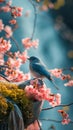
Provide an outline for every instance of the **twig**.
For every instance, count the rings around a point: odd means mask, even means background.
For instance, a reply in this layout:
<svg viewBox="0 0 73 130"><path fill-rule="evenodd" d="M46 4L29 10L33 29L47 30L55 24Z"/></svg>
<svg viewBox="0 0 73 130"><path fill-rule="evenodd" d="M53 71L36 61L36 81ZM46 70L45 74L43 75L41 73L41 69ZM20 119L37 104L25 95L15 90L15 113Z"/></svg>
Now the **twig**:
<svg viewBox="0 0 73 130"><path fill-rule="evenodd" d="M57 120L53 119L41 118L40 119L40 120L47 121L51 121L57 123L61 123L62 121ZM73 121L70 121L70 123L73 123Z"/></svg>
<svg viewBox="0 0 73 130"><path fill-rule="evenodd" d="M34 20L33 29L31 37L31 40L33 40L34 35L36 26L37 16L37 12L36 5L31 1L33 0L29 0L29 1L32 5L34 10Z"/></svg>
<svg viewBox="0 0 73 130"><path fill-rule="evenodd" d="M17 48L20 52L21 54L21 51L17 41L14 39L15 38L11 36L10 38L13 40Z"/></svg>
<svg viewBox="0 0 73 130"><path fill-rule="evenodd" d="M43 130L40 125L39 121L37 120L38 125L40 129L41 130Z"/></svg>
<svg viewBox="0 0 73 130"><path fill-rule="evenodd" d="M20 47L19 47L18 43L12 35L10 38L10 40L11 38L14 42L17 48L20 52L21 53ZM5 31L4 32L7 34L10 34Z"/></svg>
<svg viewBox="0 0 73 130"><path fill-rule="evenodd" d="M6 80L6 81L10 82L4 75L0 74L0 76Z"/></svg>
<svg viewBox="0 0 73 130"><path fill-rule="evenodd" d="M43 107L42 111L53 109L57 107L60 107L69 106L73 105L73 101L72 103L66 104L62 104L54 107L44 108Z"/></svg>

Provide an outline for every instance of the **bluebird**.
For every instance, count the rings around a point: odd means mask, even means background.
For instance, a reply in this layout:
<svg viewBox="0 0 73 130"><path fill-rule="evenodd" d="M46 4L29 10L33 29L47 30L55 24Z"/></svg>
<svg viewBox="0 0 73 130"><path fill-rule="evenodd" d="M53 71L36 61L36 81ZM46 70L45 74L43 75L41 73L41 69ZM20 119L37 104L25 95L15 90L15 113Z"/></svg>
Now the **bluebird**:
<svg viewBox="0 0 73 130"><path fill-rule="evenodd" d="M30 73L31 73L33 77L40 79L46 78L52 82L53 82L57 90L58 88L55 83L51 76L50 75L48 70L45 65L44 65L40 59L34 56L30 56L32 57L28 58L29 62Z"/></svg>

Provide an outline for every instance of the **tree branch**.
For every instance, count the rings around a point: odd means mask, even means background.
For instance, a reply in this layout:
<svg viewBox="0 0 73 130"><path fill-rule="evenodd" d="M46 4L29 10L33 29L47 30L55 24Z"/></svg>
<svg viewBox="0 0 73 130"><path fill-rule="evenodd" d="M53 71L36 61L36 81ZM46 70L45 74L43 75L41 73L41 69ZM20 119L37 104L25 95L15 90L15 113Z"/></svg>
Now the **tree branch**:
<svg viewBox="0 0 73 130"><path fill-rule="evenodd" d="M56 123L60 123L63 122L58 120L45 118L40 118L39 120L46 121L51 121ZM70 123L73 123L73 121L70 121Z"/></svg>
<svg viewBox="0 0 73 130"><path fill-rule="evenodd" d="M6 80L6 81L11 82L2 74L0 74L0 76Z"/></svg>
<svg viewBox="0 0 73 130"><path fill-rule="evenodd" d="M44 108L43 107L42 111L53 109L57 107L60 107L69 106L73 105L73 101L72 103L66 104L62 104L54 107Z"/></svg>

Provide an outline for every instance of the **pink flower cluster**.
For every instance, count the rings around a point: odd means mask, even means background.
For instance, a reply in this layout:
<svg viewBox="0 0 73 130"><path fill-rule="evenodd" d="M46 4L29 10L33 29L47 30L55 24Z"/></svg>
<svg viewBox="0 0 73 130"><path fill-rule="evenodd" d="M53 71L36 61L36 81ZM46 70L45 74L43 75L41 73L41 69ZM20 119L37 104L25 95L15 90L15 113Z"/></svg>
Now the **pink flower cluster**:
<svg viewBox="0 0 73 130"><path fill-rule="evenodd" d="M69 80L68 82L63 85L68 86L73 87L73 80Z"/></svg>
<svg viewBox="0 0 73 130"><path fill-rule="evenodd" d="M72 77L68 74L68 75L63 74L63 70L62 69L58 69L56 68L52 70L50 70L48 71L52 74L51 75L57 78L59 78L63 80L69 79L68 80Z"/></svg>
<svg viewBox="0 0 73 130"><path fill-rule="evenodd" d="M22 82L30 79L30 74L29 73L25 73L25 74L21 71L19 69L15 70L13 69L9 69L7 68L5 72L5 74L8 80L15 82L21 82L22 80Z"/></svg>
<svg viewBox="0 0 73 130"><path fill-rule="evenodd" d="M33 40L33 41L29 38L24 38L26 39L22 39L22 43L26 49L28 49L32 47L33 47L37 48L38 46L39 41L37 40Z"/></svg>
<svg viewBox="0 0 73 130"><path fill-rule="evenodd" d="M16 20L14 19L10 20L9 23L13 25L14 24L16 24Z"/></svg>
<svg viewBox="0 0 73 130"><path fill-rule="evenodd" d="M46 88L45 84L43 85L38 85L39 83L38 84L39 80L37 83L37 80L35 80L32 85L32 82L31 85L27 86L26 85L25 91L27 96L32 99L35 100L39 100L39 101L43 100L47 100L51 106L55 107L56 106L60 105L61 103L61 95L59 93L55 94L52 94L50 88Z"/></svg>
<svg viewBox="0 0 73 130"><path fill-rule="evenodd" d="M10 50L11 47L10 40L6 41L8 40L4 40L1 36L0 41L0 51L1 53L5 53Z"/></svg>
<svg viewBox="0 0 73 130"><path fill-rule="evenodd" d="M6 38L10 38L12 36L13 32L11 27L7 25L4 27L4 25L2 19L0 19L0 33L3 29L6 33Z"/></svg>
<svg viewBox="0 0 73 130"><path fill-rule="evenodd" d="M14 68L18 69L21 65L21 59L18 58L18 59L11 58L9 57L6 63L10 68Z"/></svg>
<svg viewBox="0 0 73 130"><path fill-rule="evenodd" d="M10 12L11 14L14 18L22 16L22 12L23 8L14 6L11 6L12 2L13 1L10 1L6 3L6 5L1 7L0 10L6 12Z"/></svg>
<svg viewBox="0 0 73 130"><path fill-rule="evenodd" d="M8 12L12 11L11 10L11 9L8 5L4 5L6 6L1 7L1 11Z"/></svg>
<svg viewBox="0 0 73 130"><path fill-rule="evenodd" d="M9 38L11 37L13 33L11 27L7 25L8 26L5 26L4 30L6 33L6 37Z"/></svg>
<svg viewBox="0 0 73 130"><path fill-rule="evenodd" d="M71 75L67 74L63 74L63 69L56 69L58 68L51 70L48 71L52 74L51 75L57 78L60 78L62 80L69 80L68 83L65 83L64 86L73 86L73 80L71 80ZM72 70L72 69L73 68L69 69Z"/></svg>
<svg viewBox="0 0 73 130"><path fill-rule="evenodd" d="M63 110L58 110L58 111L61 115L63 119L62 118L62 123L63 125L68 124L70 124L68 123L72 120L69 119L69 115Z"/></svg>
<svg viewBox="0 0 73 130"><path fill-rule="evenodd" d="M25 63L26 62L28 57L27 52L26 50L21 53L18 51L14 53L16 54L14 54L17 59L18 57L21 61L21 63Z"/></svg>
<svg viewBox="0 0 73 130"><path fill-rule="evenodd" d="M52 70L50 70L48 71L52 74L50 75L57 77L55 78L60 78L62 73L62 69L58 69L56 68Z"/></svg>
<svg viewBox="0 0 73 130"><path fill-rule="evenodd" d="M11 10L11 14L14 18L22 16L22 12L23 8L19 7L12 7Z"/></svg>

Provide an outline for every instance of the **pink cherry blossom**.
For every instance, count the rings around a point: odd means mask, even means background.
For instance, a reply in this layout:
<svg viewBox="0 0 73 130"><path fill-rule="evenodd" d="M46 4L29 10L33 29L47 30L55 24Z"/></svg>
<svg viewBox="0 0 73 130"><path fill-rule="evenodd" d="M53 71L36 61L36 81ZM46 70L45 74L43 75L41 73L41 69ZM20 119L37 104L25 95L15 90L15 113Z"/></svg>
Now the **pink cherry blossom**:
<svg viewBox="0 0 73 130"><path fill-rule="evenodd" d="M38 44L38 40L33 40L32 42L30 38L24 38L26 39L22 39L22 43L26 49L28 49L32 47L33 47L37 48Z"/></svg>
<svg viewBox="0 0 73 130"><path fill-rule="evenodd" d="M69 119L63 119L62 122L63 125L68 124L69 124L71 120Z"/></svg>
<svg viewBox="0 0 73 130"><path fill-rule="evenodd" d="M16 24L16 20L14 19L13 19L8 22L11 24Z"/></svg>
<svg viewBox="0 0 73 130"><path fill-rule="evenodd" d="M51 106L53 107L57 106L61 104L61 96L58 92L57 94L50 94L49 98L48 99L50 103Z"/></svg>
<svg viewBox="0 0 73 130"><path fill-rule="evenodd" d="M4 25L1 19L0 20L0 32L4 29Z"/></svg>
<svg viewBox="0 0 73 130"><path fill-rule="evenodd" d="M18 70L16 71L17 75L17 76L14 80L14 82L17 82L26 81L30 79L30 74L28 73L24 74L22 71Z"/></svg>
<svg viewBox="0 0 73 130"><path fill-rule="evenodd" d="M49 70L50 73L57 78L60 78L62 73L62 69L58 69L56 68L52 70Z"/></svg>
<svg viewBox="0 0 73 130"><path fill-rule="evenodd" d="M28 55L27 56L27 51L25 49L25 51L21 53L18 51L14 53L15 57L20 59L22 63L25 63L27 61Z"/></svg>
<svg viewBox="0 0 73 130"><path fill-rule="evenodd" d="M25 63L26 62L28 57L27 52L28 51L25 51L19 54L19 58L21 59L22 63Z"/></svg>
<svg viewBox="0 0 73 130"><path fill-rule="evenodd" d="M46 85L45 84L38 86L38 83L35 79L33 83L33 81L31 81L31 85L27 86L26 85L25 91L27 96L32 99L34 100L35 99L40 101L45 100L49 102L49 104L53 106L53 107L61 104L61 96L58 92L57 94L52 94L50 88L46 88ZM36 83L35 84L35 82L36 82Z"/></svg>
<svg viewBox="0 0 73 130"><path fill-rule="evenodd" d="M11 13L14 18L22 16L22 12L23 8L19 7L12 7L11 9Z"/></svg>
<svg viewBox="0 0 73 130"><path fill-rule="evenodd" d="M10 12L11 8L7 5L2 7L1 6L1 10L5 12Z"/></svg>
<svg viewBox="0 0 73 130"><path fill-rule="evenodd" d="M22 39L22 44L23 44L25 48L30 49L28 48L32 47L31 43L30 38L24 38L26 39Z"/></svg>
<svg viewBox="0 0 73 130"><path fill-rule="evenodd" d="M59 110L57 111L61 114L62 118L62 123L63 125L68 124L70 124L68 123L72 120L69 119L69 115L63 110Z"/></svg>
<svg viewBox="0 0 73 130"><path fill-rule="evenodd" d="M71 79L71 77L68 73L67 75L63 74L62 73L61 78L62 80L66 80L67 78L67 80Z"/></svg>
<svg viewBox="0 0 73 130"><path fill-rule="evenodd" d="M5 52L10 50L11 47L10 40L6 41L8 40L4 40L1 36L0 41L0 51L1 53L5 53Z"/></svg>
<svg viewBox="0 0 73 130"><path fill-rule="evenodd" d="M9 56L7 63L7 64L9 67L18 69L21 65L21 59L20 58L16 59L10 58Z"/></svg>
<svg viewBox="0 0 73 130"><path fill-rule="evenodd" d="M9 38L11 37L13 33L11 27L7 25L8 26L5 26L4 30L6 33L6 37Z"/></svg>
<svg viewBox="0 0 73 130"><path fill-rule="evenodd" d="M32 43L31 43L34 48L37 48L39 43L39 40L37 39L35 40L33 40Z"/></svg>
<svg viewBox="0 0 73 130"><path fill-rule="evenodd" d="M58 111L61 115L63 118L68 118L70 116L63 110L58 110Z"/></svg>
<svg viewBox="0 0 73 130"><path fill-rule="evenodd" d="M73 80L69 80L68 82L63 85L68 86L72 87L73 85Z"/></svg>
<svg viewBox="0 0 73 130"><path fill-rule="evenodd" d="M18 75L17 71L14 71L16 70L6 68L5 73L5 74L7 78L7 79L11 80L16 79Z"/></svg>

